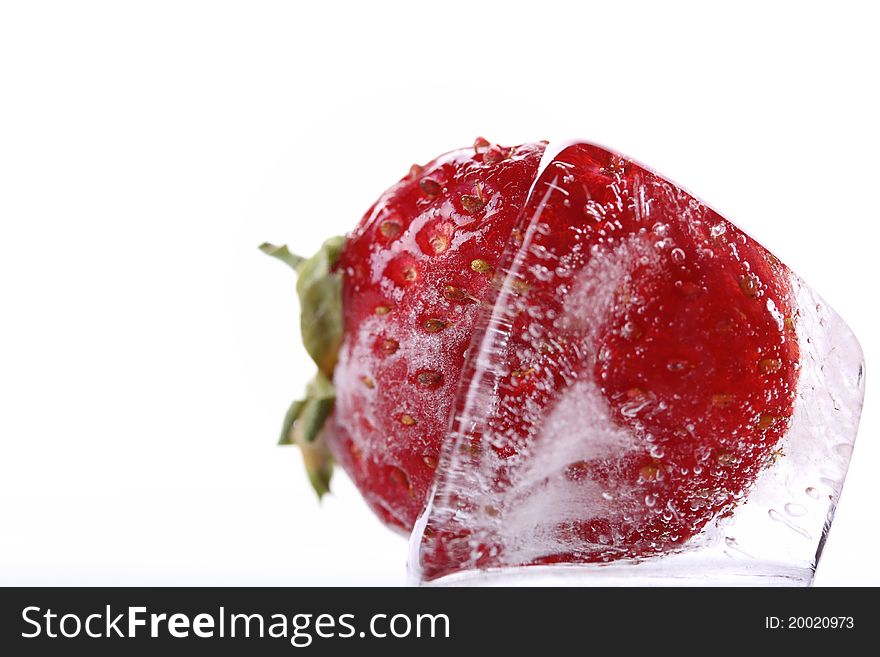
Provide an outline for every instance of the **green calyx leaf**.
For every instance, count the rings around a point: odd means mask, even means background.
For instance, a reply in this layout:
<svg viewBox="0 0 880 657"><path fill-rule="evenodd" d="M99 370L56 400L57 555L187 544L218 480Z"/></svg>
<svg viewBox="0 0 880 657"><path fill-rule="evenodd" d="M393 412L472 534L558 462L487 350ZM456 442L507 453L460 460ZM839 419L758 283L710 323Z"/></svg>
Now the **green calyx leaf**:
<svg viewBox="0 0 880 657"><path fill-rule="evenodd" d="M343 338L342 303L342 275L332 270L345 244L345 237L334 237L326 241L315 255L307 259L290 253L286 245L277 246L266 242L258 248L265 253L279 259L293 268L298 275L297 290L301 306L301 333L305 348L322 373L331 379Z"/></svg>
<svg viewBox="0 0 880 657"><path fill-rule="evenodd" d="M301 445L314 443L321 431L326 420L332 412L335 401L335 389L333 384L319 371L315 377L307 386L306 395L304 399L294 401L287 412L278 445L287 445L294 444Z"/></svg>
<svg viewBox="0 0 880 657"><path fill-rule="evenodd" d="M322 372L318 372L313 380L308 384L305 398L292 403L285 417L278 445L297 445L301 450L309 479L319 499L330 490L329 486L332 475L333 463L332 455L327 447L323 431L326 422L333 410L335 399L335 390L333 385Z"/></svg>
<svg viewBox="0 0 880 657"><path fill-rule="evenodd" d="M307 387L305 399L294 401L286 414L279 442L280 445L296 444L301 449L309 478L319 498L328 492L334 462L325 441L325 426L332 413L335 401L335 393L332 377L343 338L342 309L342 276L333 270L345 243L343 236L327 240L313 257L306 259L290 253L286 245L278 246L266 243L259 247L261 251L284 262L293 268L298 275L297 290L301 307L301 332L304 345L319 371Z"/></svg>

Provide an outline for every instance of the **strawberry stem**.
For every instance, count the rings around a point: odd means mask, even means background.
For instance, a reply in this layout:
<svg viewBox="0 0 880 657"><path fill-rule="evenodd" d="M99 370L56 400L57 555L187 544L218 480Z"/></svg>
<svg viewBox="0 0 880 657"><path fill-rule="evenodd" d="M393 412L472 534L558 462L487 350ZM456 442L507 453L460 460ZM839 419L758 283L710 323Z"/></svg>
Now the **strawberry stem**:
<svg viewBox="0 0 880 657"><path fill-rule="evenodd" d="M286 245L275 245L267 242L262 244L258 247L262 252L278 259L292 267L296 272L299 267L306 259L301 256L291 253Z"/></svg>

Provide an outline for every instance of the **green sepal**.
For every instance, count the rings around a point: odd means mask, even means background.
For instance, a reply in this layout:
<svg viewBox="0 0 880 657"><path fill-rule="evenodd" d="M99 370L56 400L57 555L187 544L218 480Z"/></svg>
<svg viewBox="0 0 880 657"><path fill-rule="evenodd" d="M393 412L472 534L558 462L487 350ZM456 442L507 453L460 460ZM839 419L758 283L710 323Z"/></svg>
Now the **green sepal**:
<svg viewBox="0 0 880 657"><path fill-rule="evenodd" d="M335 399L335 390L332 383L319 371L313 380L308 384L305 398L292 403L286 415L278 445L297 445L301 450L305 467L311 484L320 499L330 490L329 485L332 477L333 459L324 439L324 426L333 410Z"/></svg>
<svg viewBox="0 0 880 657"><path fill-rule="evenodd" d="M319 498L328 492L334 462L325 440L325 425L333 411L335 394L332 377L343 337L342 314L342 276L333 270L345 243L345 238L337 237L327 240L313 257L306 259L291 253L285 245L278 246L266 243L259 247L261 251L284 262L293 268L298 275L297 290L301 307L301 332L304 345L319 370L307 387L305 398L292 403L285 417L279 441L280 445L296 444L301 450L309 479Z"/></svg>
<svg viewBox="0 0 880 657"><path fill-rule="evenodd" d="M280 436L278 442L279 446L291 445L294 444L292 433L292 429L302 410L305 405L305 400L295 400L289 408L285 416Z"/></svg>
<svg viewBox="0 0 880 657"><path fill-rule="evenodd" d="M307 386L306 395L304 399L294 401L287 412L278 445L301 444L309 444L314 442L333 410L335 399L335 389L333 384L319 371Z"/></svg>
<svg viewBox="0 0 880 657"><path fill-rule="evenodd" d="M265 243L259 247L261 251L284 262L293 268L298 275L297 288L301 309L301 336L305 348L322 373L331 379L343 338L342 297L342 275L332 270L345 244L345 237L335 237L327 240L315 255L307 259L291 254L286 245L276 245Z"/></svg>

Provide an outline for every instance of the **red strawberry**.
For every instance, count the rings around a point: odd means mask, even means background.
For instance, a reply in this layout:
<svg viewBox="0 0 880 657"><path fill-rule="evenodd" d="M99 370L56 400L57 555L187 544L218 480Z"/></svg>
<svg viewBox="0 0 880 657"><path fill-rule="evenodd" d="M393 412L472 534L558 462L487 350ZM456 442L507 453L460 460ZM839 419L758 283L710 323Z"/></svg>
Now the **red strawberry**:
<svg viewBox="0 0 880 657"><path fill-rule="evenodd" d="M492 315L509 325L504 340L484 342L496 361L488 373L472 372L471 391L492 388L493 404L460 411L464 417L453 427L462 447L450 453L425 536L421 567L428 578L463 567L599 561L642 557L674 550L741 501L761 469L775 458L775 448L791 419L799 358L788 270L762 247L681 189L632 162L592 145L578 144L562 151L540 176L518 227L523 236L515 261L499 265L511 273Z"/></svg>
<svg viewBox="0 0 880 657"><path fill-rule="evenodd" d="M464 450L450 450L433 507L422 567L431 577L467 564L484 566L565 561L598 561L649 555L678 547L742 499L786 430L792 412L798 357L787 269L738 229L671 183L601 148L581 143L562 152L534 184L544 144L502 148L477 139L474 149L455 151L414 170L378 200L343 246L337 241L311 261L290 260L287 251L265 246L299 268L305 342L321 371L306 400L293 406L283 434L304 446L316 488L324 491L329 475L329 452L348 472L369 503L387 523L408 531L423 508L451 425ZM483 408L457 408L468 417L452 419L457 392L482 386L491 377L493 398ZM492 372L465 369L467 351L494 346ZM565 510L531 508L550 490L568 496ZM547 535L539 541L524 539L538 524ZM501 313L506 324L486 324ZM334 405L336 413L320 432Z"/></svg>

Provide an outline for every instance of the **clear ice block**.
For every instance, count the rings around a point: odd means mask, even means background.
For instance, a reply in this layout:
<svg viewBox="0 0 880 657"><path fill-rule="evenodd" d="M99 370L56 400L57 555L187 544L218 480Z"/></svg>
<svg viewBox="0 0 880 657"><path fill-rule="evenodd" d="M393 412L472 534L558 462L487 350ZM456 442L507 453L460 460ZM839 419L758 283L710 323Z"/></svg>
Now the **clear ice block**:
<svg viewBox="0 0 880 657"><path fill-rule="evenodd" d="M674 263L685 257L663 226L704 224L709 230L708 244L728 230L747 240L737 229L680 188L635 163L594 145L580 142L549 147L499 274L496 298L484 307L467 360L449 435L437 469L435 488L411 538L410 574L417 584L713 584L810 585L824 544L850 461L864 393L864 366L860 345L839 316L795 275L786 270L790 317L768 302L767 312L779 320L779 330L797 332L797 381L791 415L782 433L756 452L767 456L743 476L744 491L722 483L737 475L738 460L725 451L706 449L692 456L695 464L686 476L676 471L679 483L690 477L703 483L665 499L652 494L652 485L663 486L663 468L677 468L684 462L663 451L676 437L652 435L620 420L653 411L658 401L640 392L622 406L612 408L593 365L603 357L600 336L628 278L639 263L647 267L661 255ZM597 176L608 177L606 198L585 200L583 221L614 227L617 217L644 224L644 230L583 245L579 258L544 247L550 227L545 214L583 193L571 172L574 161L596 163ZM547 321L528 324L527 317L545 319L547 290L553 290L560 305L554 325L578 343L565 345L568 359L573 352L582 363L558 368L555 385L539 384L533 397L512 405L521 372L511 372L511 364L532 329L535 348L553 343L554 335L541 332ZM620 463L647 457L653 465L627 481ZM737 454L737 435L709 437ZM684 527L688 535L662 534L667 518L671 527ZM593 476L596 463L619 474Z"/></svg>

